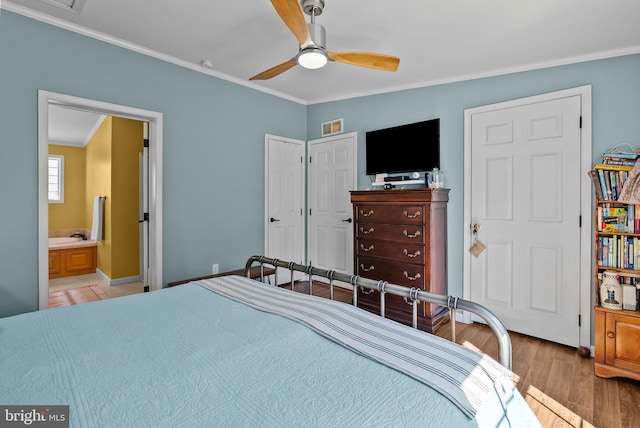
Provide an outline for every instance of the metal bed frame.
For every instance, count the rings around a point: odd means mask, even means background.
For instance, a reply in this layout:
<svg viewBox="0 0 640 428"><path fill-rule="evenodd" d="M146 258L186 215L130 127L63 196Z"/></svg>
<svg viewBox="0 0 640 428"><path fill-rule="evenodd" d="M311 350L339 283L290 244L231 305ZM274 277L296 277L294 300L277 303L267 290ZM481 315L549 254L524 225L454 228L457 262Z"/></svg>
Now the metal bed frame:
<svg viewBox="0 0 640 428"><path fill-rule="evenodd" d="M499 363L511 371L512 365L512 349L509 334L501 322L493 313L483 306L473 302L455 297L431 293L415 287L411 288L390 283L386 281L378 281L338 272L294 263L257 255L249 258L245 266L245 276L250 277L251 269L254 263L260 263L260 278L264 281L264 264L269 265L275 268L275 284L277 284L278 267L290 269L291 275L291 286L294 290L294 271L302 272L308 275L309 283L309 294L312 294L312 276L326 277L329 281L330 300L333 299L334 280L346 282L355 288L359 287L363 290L378 291L380 295L380 316L385 317L385 294L401 295L407 303L412 305L413 311L412 326L417 329L417 310L420 302L428 302L440 305L448 308L451 320L451 329L452 341L455 342L455 315L457 309L470 312L482 318L492 330L498 340L499 351L498 356ZM357 293L353 292L353 306L358 306Z"/></svg>

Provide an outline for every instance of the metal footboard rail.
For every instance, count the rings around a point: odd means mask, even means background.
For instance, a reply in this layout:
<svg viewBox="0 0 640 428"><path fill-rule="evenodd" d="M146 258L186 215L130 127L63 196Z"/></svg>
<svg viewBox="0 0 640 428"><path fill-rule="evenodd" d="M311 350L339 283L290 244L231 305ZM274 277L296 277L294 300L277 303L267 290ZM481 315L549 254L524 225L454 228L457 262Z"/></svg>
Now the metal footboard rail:
<svg viewBox="0 0 640 428"><path fill-rule="evenodd" d="M455 341L455 314L457 309L470 312L482 318L492 330L497 337L499 346L498 359L501 364L511 371L512 365L512 351L510 338L506 329L499 319L485 307L476 303L456 297L431 293L415 287L411 288L382 281L377 281L353 275L318 268L261 256L251 256L245 264L245 276L250 277L251 269L254 263L259 263L261 270L261 278L264 278L264 264L275 267L275 284L278 284L277 277L277 267L285 268L291 270L291 285L294 289L294 271L304 272L309 278L309 294L312 294L312 276L326 277L329 281L330 296L333 300L333 284L334 280L345 282L354 287L353 300L353 305L358 306L356 287L373 291L378 291L380 295L380 315L385 318L385 294L391 294L403 297L407 303L411 303L413 308L413 316L412 321L413 327L417 329L417 310L420 302L434 303L449 309L451 320L452 341Z"/></svg>

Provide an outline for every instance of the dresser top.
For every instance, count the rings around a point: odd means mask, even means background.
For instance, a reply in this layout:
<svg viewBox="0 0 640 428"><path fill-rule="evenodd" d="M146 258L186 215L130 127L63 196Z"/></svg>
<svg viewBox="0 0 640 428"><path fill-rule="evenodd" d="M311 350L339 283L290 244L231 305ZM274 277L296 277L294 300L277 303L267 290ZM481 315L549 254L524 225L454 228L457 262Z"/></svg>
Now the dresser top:
<svg viewBox="0 0 640 428"><path fill-rule="evenodd" d="M377 190L363 190L351 191L351 203L362 202L448 202L448 197L449 189L439 188L415 188L411 189L399 189Z"/></svg>

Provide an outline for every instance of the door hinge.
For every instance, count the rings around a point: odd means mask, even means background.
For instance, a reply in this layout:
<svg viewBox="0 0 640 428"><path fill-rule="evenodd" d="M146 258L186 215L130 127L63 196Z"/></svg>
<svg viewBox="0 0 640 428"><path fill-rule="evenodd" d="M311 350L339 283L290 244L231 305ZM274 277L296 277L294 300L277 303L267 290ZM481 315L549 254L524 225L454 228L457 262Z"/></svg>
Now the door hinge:
<svg viewBox="0 0 640 428"><path fill-rule="evenodd" d="M300 211L301 213L301 217L303 214L303 209L301 209Z"/></svg>
<svg viewBox="0 0 640 428"><path fill-rule="evenodd" d="M579 128L582 129L582 116L580 116L579 121Z"/></svg>
<svg viewBox="0 0 640 428"><path fill-rule="evenodd" d="M581 314L579 314L578 317L578 325L580 328L581 324Z"/></svg>
<svg viewBox="0 0 640 428"><path fill-rule="evenodd" d="M149 139L144 139L143 142L143 147L148 148L149 148Z"/></svg>
<svg viewBox="0 0 640 428"><path fill-rule="evenodd" d="M302 155L301 157L301 163L303 163L304 162L303 157Z"/></svg>
<svg viewBox="0 0 640 428"><path fill-rule="evenodd" d="M312 163L312 158L313 157L309 156L309 163Z"/></svg>
<svg viewBox="0 0 640 428"><path fill-rule="evenodd" d="M143 213L143 219L138 221L140 222L138 223L147 222L149 221L149 213Z"/></svg>
<svg viewBox="0 0 640 428"><path fill-rule="evenodd" d="M313 214L312 213L312 211L310 208L309 210L309 215Z"/></svg>
<svg viewBox="0 0 640 428"><path fill-rule="evenodd" d="M582 217L583 216L579 215L579 226L581 229L582 225Z"/></svg>

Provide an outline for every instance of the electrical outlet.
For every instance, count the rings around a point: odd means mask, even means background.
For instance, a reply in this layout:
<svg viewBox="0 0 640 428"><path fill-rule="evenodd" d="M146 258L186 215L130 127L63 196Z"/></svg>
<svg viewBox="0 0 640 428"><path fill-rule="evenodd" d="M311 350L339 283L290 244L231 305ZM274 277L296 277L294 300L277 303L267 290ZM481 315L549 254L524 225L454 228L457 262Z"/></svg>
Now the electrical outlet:
<svg viewBox="0 0 640 428"><path fill-rule="evenodd" d="M217 264L212 264L212 274L214 274L214 275L219 273L219 265Z"/></svg>

